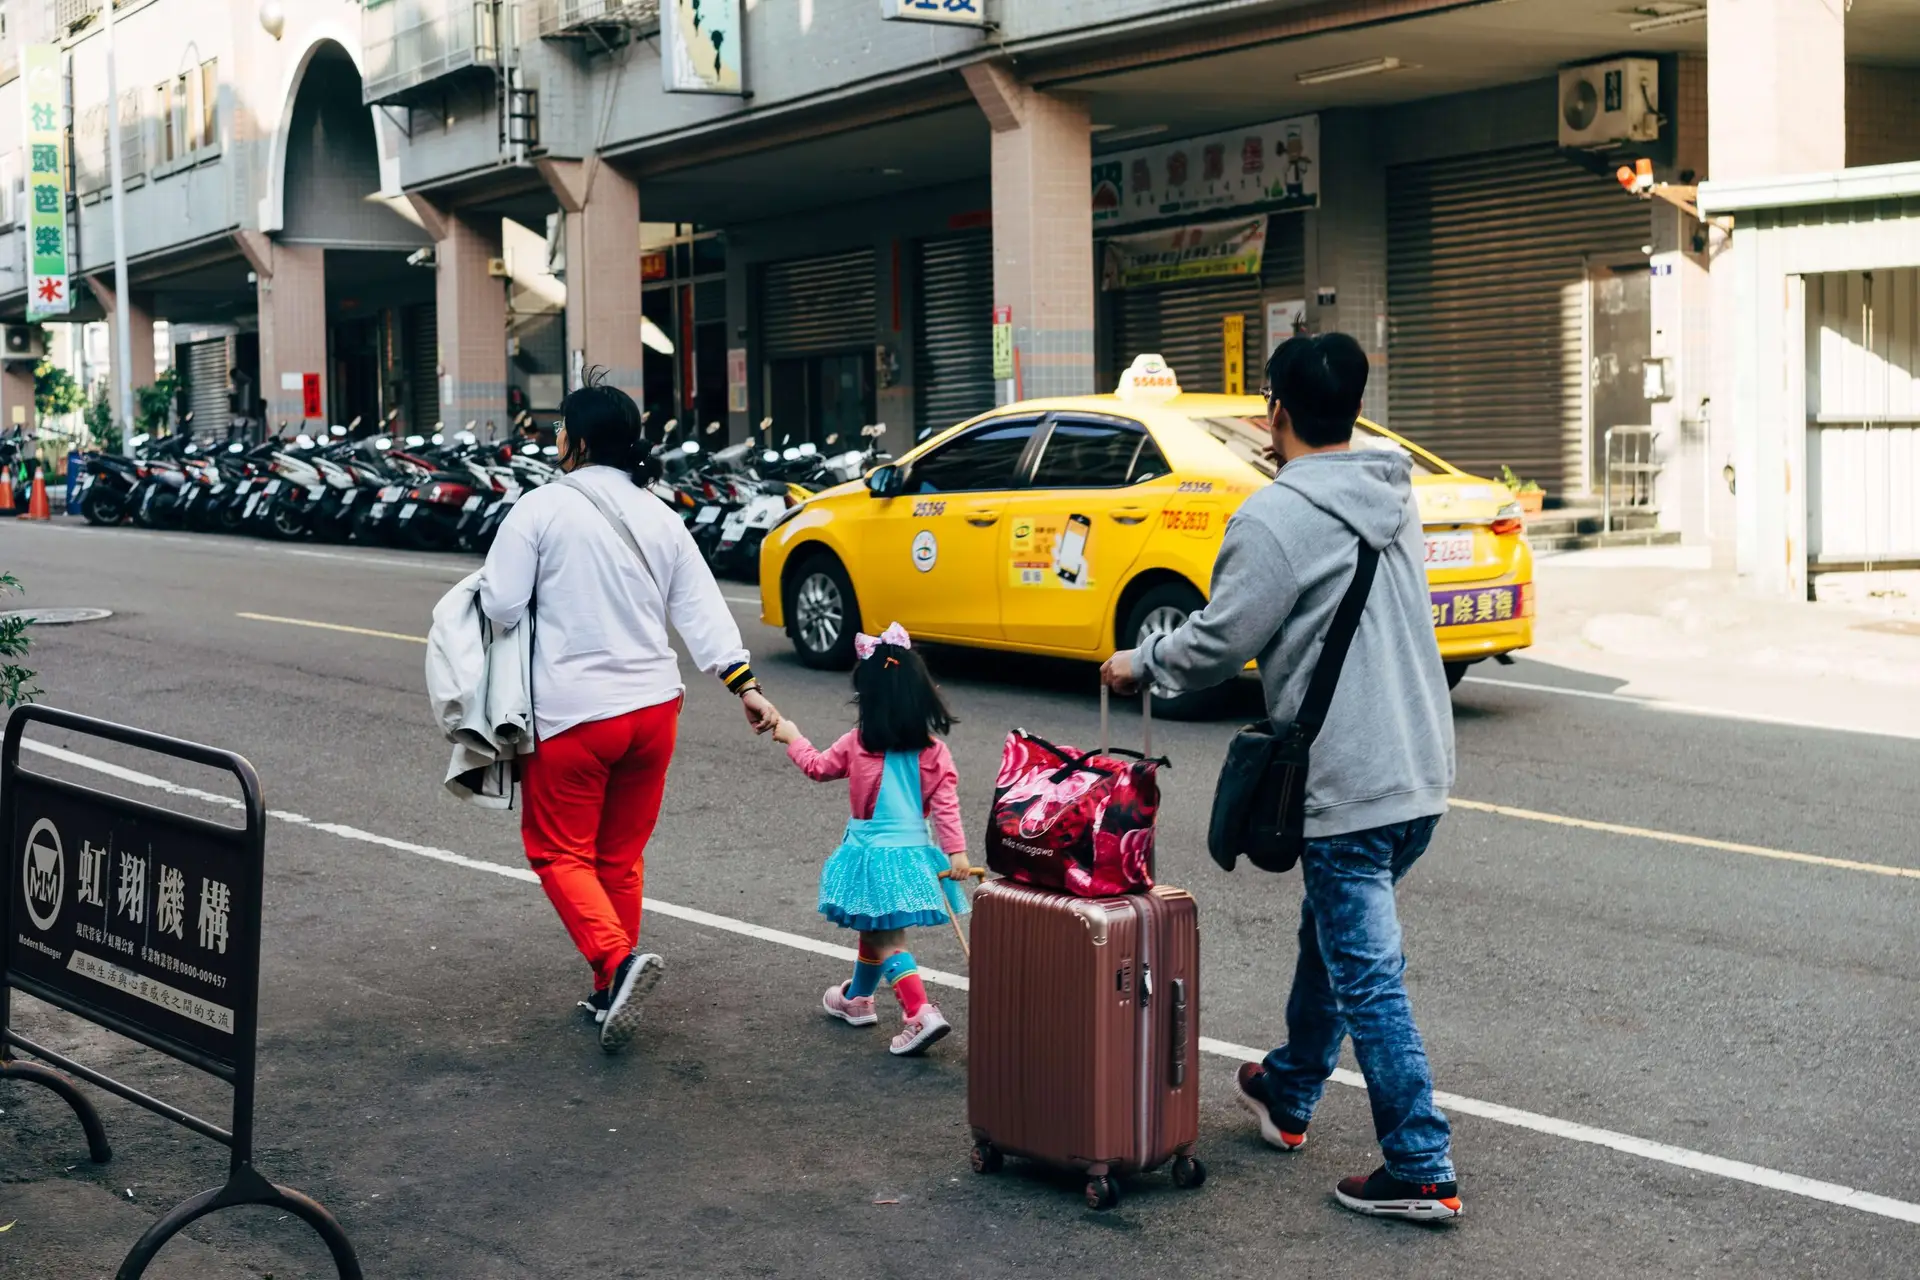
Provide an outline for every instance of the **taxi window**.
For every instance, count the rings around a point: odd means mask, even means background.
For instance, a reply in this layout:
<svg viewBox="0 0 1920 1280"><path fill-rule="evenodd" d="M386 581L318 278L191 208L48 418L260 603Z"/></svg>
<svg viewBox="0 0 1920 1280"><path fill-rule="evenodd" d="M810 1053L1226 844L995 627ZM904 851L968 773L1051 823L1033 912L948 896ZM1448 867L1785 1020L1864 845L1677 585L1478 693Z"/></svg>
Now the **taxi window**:
<svg viewBox="0 0 1920 1280"><path fill-rule="evenodd" d="M905 492L917 494L1005 489L1015 487L1018 465L1038 424L1030 421L984 425L939 447L912 463Z"/></svg>
<svg viewBox="0 0 1920 1280"><path fill-rule="evenodd" d="M1226 445L1236 455L1269 477L1276 474L1278 468L1269 453L1270 432L1265 419L1244 417L1194 418L1195 423ZM1408 454L1412 461L1412 474L1416 477L1429 477L1440 473L1418 454L1412 454L1392 439L1369 429L1363 424L1355 424L1352 440L1353 449L1376 449Z"/></svg>
<svg viewBox="0 0 1920 1280"><path fill-rule="evenodd" d="M1056 420L1045 444L1032 482L1034 488L1094 488L1121 487L1166 473L1164 461L1149 436L1137 427L1126 423L1080 420Z"/></svg>

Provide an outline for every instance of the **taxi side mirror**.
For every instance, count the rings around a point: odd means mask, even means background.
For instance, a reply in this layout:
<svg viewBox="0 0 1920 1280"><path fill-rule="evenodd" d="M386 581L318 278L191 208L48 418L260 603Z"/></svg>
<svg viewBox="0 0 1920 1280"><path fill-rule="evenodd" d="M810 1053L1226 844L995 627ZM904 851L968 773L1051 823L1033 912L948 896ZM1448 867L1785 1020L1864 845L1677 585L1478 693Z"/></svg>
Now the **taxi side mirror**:
<svg viewBox="0 0 1920 1280"><path fill-rule="evenodd" d="M904 475L898 466L884 466L876 469L868 475L867 484L870 496L877 499L896 497L904 489Z"/></svg>

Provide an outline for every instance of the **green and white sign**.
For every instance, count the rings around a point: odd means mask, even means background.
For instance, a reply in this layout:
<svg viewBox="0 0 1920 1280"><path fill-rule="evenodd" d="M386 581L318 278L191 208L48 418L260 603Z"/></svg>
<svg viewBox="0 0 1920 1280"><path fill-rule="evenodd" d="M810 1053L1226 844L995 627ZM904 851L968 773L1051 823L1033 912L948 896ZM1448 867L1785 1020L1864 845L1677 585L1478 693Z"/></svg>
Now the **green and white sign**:
<svg viewBox="0 0 1920 1280"><path fill-rule="evenodd" d="M54 44L27 45L22 54L22 79L25 110L27 228L29 275L28 312L30 319L67 313L71 308L66 209L67 185L61 51Z"/></svg>

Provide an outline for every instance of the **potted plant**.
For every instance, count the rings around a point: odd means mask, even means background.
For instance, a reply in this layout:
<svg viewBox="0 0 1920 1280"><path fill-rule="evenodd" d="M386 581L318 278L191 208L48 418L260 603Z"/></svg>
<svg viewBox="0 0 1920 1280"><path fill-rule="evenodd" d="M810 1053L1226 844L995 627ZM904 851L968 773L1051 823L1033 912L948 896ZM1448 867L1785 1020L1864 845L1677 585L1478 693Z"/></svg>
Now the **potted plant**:
<svg viewBox="0 0 1920 1280"><path fill-rule="evenodd" d="M1538 515L1543 509L1545 493L1536 481L1520 479L1509 466L1503 465L1501 469L1501 480L1515 496L1525 515Z"/></svg>

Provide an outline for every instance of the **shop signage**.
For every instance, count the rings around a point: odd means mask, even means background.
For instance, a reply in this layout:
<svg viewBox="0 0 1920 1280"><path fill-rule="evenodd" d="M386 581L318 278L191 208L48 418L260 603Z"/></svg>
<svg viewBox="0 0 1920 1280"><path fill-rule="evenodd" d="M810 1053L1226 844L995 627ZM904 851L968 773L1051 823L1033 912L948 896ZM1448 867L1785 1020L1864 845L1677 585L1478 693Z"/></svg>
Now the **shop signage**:
<svg viewBox="0 0 1920 1280"><path fill-rule="evenodd" d="M1011 380L1014 376L1013 328L1012 324L1011 307L1003 305L994 307L992 331L993 378L1000 381Z"/></svg>
<svg viewBox="0 0 1920 1280"><path fill-rule="evenodd" d="M981 27L985 25L985 0L880 0L883 19Z"/></svg>
<svg viewBox="0 0 1920 1280"><path fill-rule="evenodd" d="M1223 388L1226 395L1241 395L1245 393L1245 317L1242 313L1223 316L1222 324Z"/></svg>
<svg viewBox="0 0 1920 1280"><path fill-rule="evenodd" d="M66 178L63 110L64 90L60 48L49 44L34 44L23 49L22 70L27 166L26 184L29 271L27 307L30 320L69 312L71 305L67 243Z"/></svg>
<svg viewBox="0 0 1920 1280"><path fill-rule="evenodd" d="M1265 214L1246 219L1192 225L1151 232L1109 237L1105 242L1102 288L1113 290L1213 278L1260 275L1268 222Z"/></svg>
<svg viewBox="0 0 1920 1280"><path fill-rule="evenodd" d="M303 417L310 419L317 419L323 416L320 374L316 373L302 373L301 378L302 406Z"/></svg>
<svg viewBox="0 0 1920 1280"><path fill-rule="evenodd" d="M727 350L727 390L729 412L743 413L748 410L748 389L747 380L748 354L745 348L738 347Z"/></svg>
<svg viewBox="0 0 1920 1280"><path fill-rule="evenodd" d="M668 275L668 259L666 251L662 250L644 251L641 256L641 281L652 281L665 280Z"/></svg>
<svg viewBox="0 0 1920 1280"><path fill-rule="evenodd" d="M739 95L743 93L741 47L741 0L666 0L661 6L660 45L664 87L667 92Z"/></svg>
<svg viewBox="0 0 1920 1280"><path fill-rule="evenodd" d="M1305 332L1305 317L1306 305L1303 298L1267 302L1265 310L1265 349L1269 354L1281 343L1296 335Z"/></svg>
<svg viewBox="0 0 1920 1280"><path fill-rule="evenodd" d="M1121 225L1246 208L1286 211L1316 207L1319 202L1319 117L1305 116L1101 157L1092 168L1093 221L1098 226Z"/></svg>

